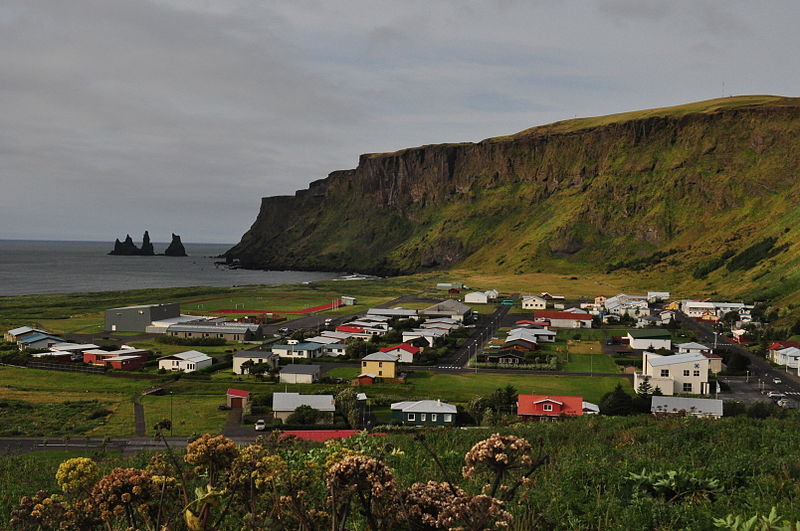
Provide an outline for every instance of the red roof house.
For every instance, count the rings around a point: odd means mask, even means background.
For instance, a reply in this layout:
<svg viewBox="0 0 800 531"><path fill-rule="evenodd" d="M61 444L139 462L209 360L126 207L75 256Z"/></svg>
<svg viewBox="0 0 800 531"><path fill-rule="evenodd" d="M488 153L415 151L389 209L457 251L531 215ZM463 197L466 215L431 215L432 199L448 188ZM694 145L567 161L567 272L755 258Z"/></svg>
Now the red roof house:
<svg viewBox="0 0 800 531"><path fill-rule="evenodd" d="M411 363L414 361L414 357L421 352L421 349L405 342L391 347L380 348L380 352L395 354L399 356L399 362L404 363Z"/></svg>
<svg viewBox="0 0 800 531"><path fill-rule="evenodd" d="M578 396L541 395L531 394L518 394L518 416L529 418L536 420L551 418L555 419L564 416L581 416L583 413L583 398Z"/></svg>
<svg viewBox="0 0 800 531"><path fill-rule="evenodd" d="M338 332L355 333L363 333L365 329L356 327L344 325L340 325L336 327L336 331Z"/></svg>
<svg viewBox="0 0 800 531"><path fill-rule="evenodd" d="M227 406L231 408L238 409L244 409L249 399L249 392L242 390L235 389L229 388L226 393L227 401Z"/></svg>

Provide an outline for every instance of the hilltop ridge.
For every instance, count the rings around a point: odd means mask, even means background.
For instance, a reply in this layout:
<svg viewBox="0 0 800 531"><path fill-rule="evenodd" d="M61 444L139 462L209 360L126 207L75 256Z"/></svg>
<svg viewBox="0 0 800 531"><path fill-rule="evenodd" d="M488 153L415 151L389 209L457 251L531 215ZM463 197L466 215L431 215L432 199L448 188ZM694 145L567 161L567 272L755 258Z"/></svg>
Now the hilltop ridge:
<svg viewBox="0 0 800 531"><path fill-rule="evenodd" d="M763 296L800 289L800 250L797 246L798 197L800 99L775 96L742 96L605 116L562 121L472 143L428 145L387 153L361 155L356 169L335 171L292 196L265 197L254 225L226 255L246 267L339 270L394 274L455 267L498 274L635 270L641 278L682 284L697 292L712 292L718 289ZM746 250L750 259L735 258Z"/></svg>

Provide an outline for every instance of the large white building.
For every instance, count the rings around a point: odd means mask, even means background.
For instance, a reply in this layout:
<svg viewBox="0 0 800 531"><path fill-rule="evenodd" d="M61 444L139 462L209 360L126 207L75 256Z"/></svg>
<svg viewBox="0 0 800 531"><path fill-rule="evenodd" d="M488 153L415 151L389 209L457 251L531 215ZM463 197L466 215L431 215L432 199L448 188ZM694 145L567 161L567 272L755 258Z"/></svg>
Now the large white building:
<svg viewBox="0 0 800 531"><path fill-rule="evenodd" d="M542 310L546 309L547 303L546 299L538 296L522 296L522 308L529 310Z"/></svg>
<svg viewBox="0 0 800 531"><path fill-rule="evenodd" d="M687 394L709 394L710 389L708 380L709 364L709 359L701 354L682 354L663 356L645 351L643 358L642 372L637 371L634 376L634 389L638 389L639 385L647 378L650 385L654 390L657 386L664 395Z"/></svg>
<svg viewBox="0 0 800 531"><path fill-rule="evenodd" d="M213 359L204 353L193 350L188 351L168 356L164 356L158 359L158 363L159 369L163 369L171 371L193 372L212 365Z"/></svg>

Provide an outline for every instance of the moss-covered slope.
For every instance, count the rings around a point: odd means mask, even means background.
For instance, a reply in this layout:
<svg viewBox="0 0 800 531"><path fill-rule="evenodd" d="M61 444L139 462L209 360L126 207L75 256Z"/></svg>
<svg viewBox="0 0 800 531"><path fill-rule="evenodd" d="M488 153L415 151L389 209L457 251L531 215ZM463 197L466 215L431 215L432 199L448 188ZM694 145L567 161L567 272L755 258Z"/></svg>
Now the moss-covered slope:
<svg viewBox="0 0 800 531"><path fill-rule="evenodd" d="M798 233L800 156L800 99L769 96L746 96L699 102L682 106L560 122L477 143L429 145L386 154L361 155L357 169L335 172L293 196L264 198L258 219L229 254L247 267L342 270L384 273L401 273L454 266L495 273L634 269L643 277L705 289L723 289L737 293L800 288ZM752 246L745 257L735 257Z"/></svg>

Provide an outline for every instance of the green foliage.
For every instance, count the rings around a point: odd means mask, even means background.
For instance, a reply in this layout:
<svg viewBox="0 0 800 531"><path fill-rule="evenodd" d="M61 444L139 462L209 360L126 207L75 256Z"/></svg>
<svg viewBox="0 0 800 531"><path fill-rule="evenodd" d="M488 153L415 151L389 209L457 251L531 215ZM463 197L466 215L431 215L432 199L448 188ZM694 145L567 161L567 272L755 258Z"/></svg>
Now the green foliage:
<svg viewBox="0 0 800 531"><path fill-rule="evenodd" d="M776 509L773 505L768 515L761 515L757 514L748 519L739 515L735 515L730 514L723 518L714 518L713 523L716 528L732 531L795 531L800 530L800 520L793 522L787 520L778 514Z"/></svg>
<svg viewBox="0 0 800 531"><path fill-rule="evenodd" d="M773 248L778 239L774 237L768 237L756 243L745 249L731 259L726 266L729 271L748 270L754 267L761 261L771 257L788 248L788 244Z"/></svg>
<svg viewBox="0 0 800 531"><path fill-rule="evenodd" d="M693 472L683 469L665 471L649 472L643 469L641 473L630 473L627 478L631 485L633 497L647 496L660 499L670 503L686 502L695 504L707 500L712 500L716 494L723 490L718 479L711 479L702 477Z"/></svg>
<svg viewBox="0 0 800 531"><path fill-rule="evenodd" d="M37 404L15 400L2 399L0 403L0 436L9 437L23 436L46 437L76 436L87 432L101 424L111 411L105 408L97 407L103 405L96 400L56 402L51 403Z"/></svg>
<svg viewBox="0 0 800 531"><path fill-rule="evenodd" d="M156 342L163 344L189 346L224 346L228 342L223 338L186 338L175 336L161 335L156 338Z"/></svg>
<svg viewBox="0 0 800 531"><path fill-rule="evenodd" d="M294 424L303 425L312 425L317 423L321 418L321 412L307 405L299 405L287 419L287 424L294 425Z"/></svg>
<svg viewBox="0 0 800 531"><path fill-rule="evenodd" d="M617 384L614 390L604 395L599 404L601 414L610 416L629 415L634 412L634 408L632 398L629 394L624 391L621 384Z"/></svg>
<svg viewBox="0 0 800 531"><path fill-rule="evenodd" d="M608 265L605 272L609 273L621 269L628 269L634 271L640 271L647 268L661 263L666 258L680 252L680 249L675 248L667 250L655 252L647 256L616 262Z"/></svg>

